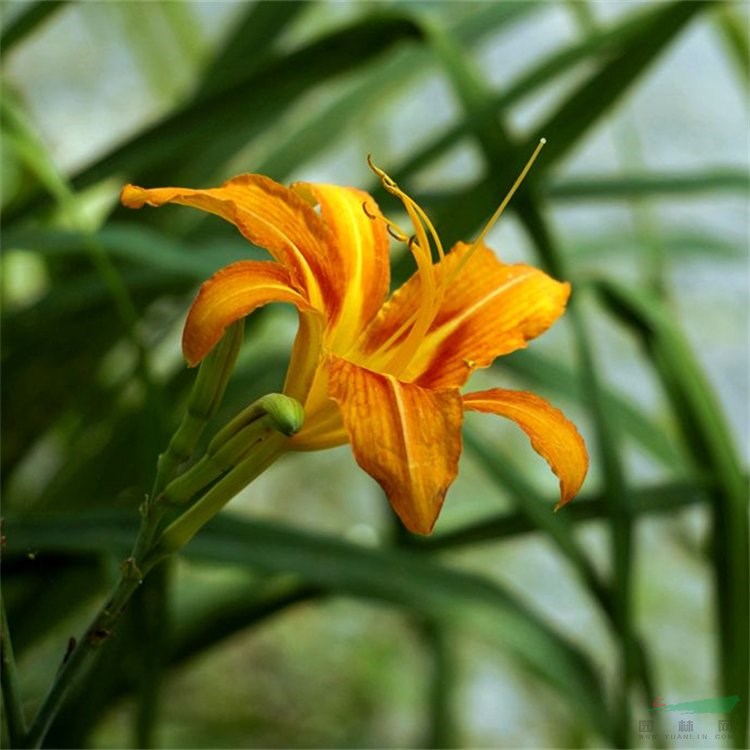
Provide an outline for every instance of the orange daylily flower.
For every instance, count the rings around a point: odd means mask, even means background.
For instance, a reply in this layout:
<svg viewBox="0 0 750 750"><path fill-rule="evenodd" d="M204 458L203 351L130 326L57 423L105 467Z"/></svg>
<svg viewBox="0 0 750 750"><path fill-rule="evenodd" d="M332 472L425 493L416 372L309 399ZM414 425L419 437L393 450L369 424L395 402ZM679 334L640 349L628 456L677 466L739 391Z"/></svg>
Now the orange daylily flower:
<svg viewBox="0 0 750 750"><path fill-rule="evenodd" d="M285 187L264 176L248 174L235 177L218 188L200 190L177 188L145 189L129 185L122 190L122 204L132 208L176 203L213 213L233 223L249 241L270 251L273 261L240 261L225 267L204 283L187 316L182 347L189 366L196 366L218 342L227 326L271 301L290 303L298 308L300 321L283 392L304 404L305 420L302 430L288 440L288 450L315 450L350 443L357 463L379 482L405 526L415 533L430 534L458 468L464 410L493 413L516 421L560 480L560 507L575 497L589 467L585 444L573 424L543 399L530 393L498 389L461 395L460 389L475 369L489 366L497 357L523 347L547 329L563 313L571 288L529 265L502 263L482 240L494 217L474 244L459 243L446 253L425 212L380 170L373 166L388 191L400 198L415 229L411 239L385 217L369 194L351 187L306 183ZM404 286L389 295L389 233L407 243L418 267Z"/></svg>

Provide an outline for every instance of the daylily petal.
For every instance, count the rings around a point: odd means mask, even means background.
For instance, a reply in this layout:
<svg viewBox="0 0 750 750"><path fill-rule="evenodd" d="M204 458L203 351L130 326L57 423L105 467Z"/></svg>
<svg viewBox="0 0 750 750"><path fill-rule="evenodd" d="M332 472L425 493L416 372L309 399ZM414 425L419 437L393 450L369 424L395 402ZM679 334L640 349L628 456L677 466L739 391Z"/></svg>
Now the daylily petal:
<svg viewBox="0 0 750 750"><path fill-rule="evenodd" d="M302 312L317 314L306 299L293 287L289 270L277 263L268 261L241 261L222 268L203 284L189 312L183 334L183 352L189 365L194 366L200 362L220 339L226 327L259 307L271 302L285 302L293 304Z"/></svg>
<svg viewBox="0 0 750 750"><path fill-rule="evenodd" d="M555 510L572 500L580 488L588 470L588 455L584 441L573 424L556 408L540 397L527 392L497 389L463 395L464 409L499 415L515 421L528 436L535 451L546 460L560 481L561 498Z"/></svg>
<svg viewBox="0 0 750 750"><path fill-rule="evenodd" d="M422 534L430 533L440 511L447 489L456 477L461 446L462 403L458 390L432 391L398 381L395 377L370 371L332 355L329 359L329 393L339 406L357 463L382 486L396 512L409 530Z"/></svg>
<svg viewBox="0 0 750 750"><path fill-rule="evenodd" d="M331 264L331 232L312 207L292 190L262 175L244 174L231 179L218 188L196 190L185 188L164 188L148 189L127 185L121 192L121 203L132 208L139 208L146 204L157 207L169 203L190 206L219 216L234 224L246 238L254 244L267 249L276 260L289 269L293 285L301 291L313 305L321 309L338 301L334 281L335 271Z"/></svg>
<svg viewBox="0 0 750 750"><path fill-rule="evenodd" d="M389 241L384 220L377 205L367 193L357 189L322 184L296 183L291 187L312 204L319 204L322 218L335 237L333 263L337 270L336 277L342 306L336 313L335 329L328 343L333 351L344 353L378 311L388 295L390 274Z"/></svg>
<svg viewBox="0 0 750 750"><path fill-rule="evenodd" d="M462 260L471 246L459 242L437 267L437 282L447 284L444 298L422 345L401 378L429 388L439 388L463 385L474 369L488 366L499 356L526 346L527 342L542 333L563 313L570 291L569 284L556 281L538 269L522 264L504 264L485 246L478 246L462 266ZM365 361L375 353L382 359L384 352L377 352L418 308L421 289L420 280L415 274L391 298L366 332L361 344ZM388 351L393 351L398 341L389 345Z"/></svg>

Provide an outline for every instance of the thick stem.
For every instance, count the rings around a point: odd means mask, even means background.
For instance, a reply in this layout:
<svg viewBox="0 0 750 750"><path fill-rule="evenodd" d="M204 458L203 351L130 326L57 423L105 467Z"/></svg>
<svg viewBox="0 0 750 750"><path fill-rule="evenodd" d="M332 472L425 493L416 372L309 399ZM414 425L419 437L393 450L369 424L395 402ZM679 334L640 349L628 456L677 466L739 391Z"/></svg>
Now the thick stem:
<svg viewBox="0 0 750 750"><path fill-rule="evenodd" d="M161 561L177 551L234 496L273 463L286 449L287 435L276 430L280 425L286 432L296 432L301 425L303 416L301 407L290 399L276 395L272 403L279 402L287 408L281 410L285 416L290 409L296 416L296 421L281 420L278 414L269 412L259 419L253 421L244 434L252 433L252 441L242 454L242 460L228 470L224 477L172 523L162 534L158 536L161 521L169 506L156 502L144 503L141 526L131 556L122 562L120 579L108 601L97 614L81 640L67 656L29 732L18 747L39 748L66 697L94 661L99 649L108 639L130 599L148 573ZM197 494L202 488L197 488L193 494Z"/></svg>
<svg viewBox="0 0 750 750"><path fill-rule="evenodd" d="M166 528L155 545L152 555L152 564L182 548L214 516L239 492L270 466L276 459L286 451L286 436L272 429L270 417L264 417L262 421L266 423L266 430L259 435L253 449L247 457L208 491L205 495L182 514Z"/></svg>
<svg viewBox="0 0 750 750"><path fill-rule="evenodd" d="M19 747L39 748L67 696L94 661L99 649L108 639L128 602L148 571L139 569L134 558L130 557L122 562L120 579L105 605L99 611L81 639L71 651L67 653L55 680L27 735ZM140 537L146 530L147 524L143 524Z"/></svg>
<svg viewBox="0 0 750 750"><path fill-rule="evenodd" d="M151 503L174 478L180 465L190 458L209 419L214 416L219 407L235 364L244 335L244 318L228 328L220 342L201 364L196 380L192 388L185 413L166 450L158 456L156 477L149 500Z"/></svg>

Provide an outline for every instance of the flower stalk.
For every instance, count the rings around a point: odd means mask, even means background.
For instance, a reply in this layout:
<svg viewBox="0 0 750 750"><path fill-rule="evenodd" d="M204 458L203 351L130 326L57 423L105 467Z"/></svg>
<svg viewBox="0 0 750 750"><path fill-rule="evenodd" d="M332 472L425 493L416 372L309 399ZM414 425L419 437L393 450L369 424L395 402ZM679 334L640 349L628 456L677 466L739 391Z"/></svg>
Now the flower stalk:
<svg viewBox="0 0 750 750"><path fill-rule="evenodd" d="M148 560L151 565L176 552L188 543L198 531L226 505L236 495L262 473L278 458L286 451L287 437L271 428L272 419L265 417L259 423L257 439L247 457L166 528L157 541Z"/></svg>
<svg viewBox="0 0 750 750"><path fill-rule="evenodd" d="M266 438L270 432L276 431L282 435L291 436L299 430L303 422L304 412L298 402L282 394L268 394L252 404L244 410L219 431L209 444L205 454L193 467L175 479L154 499L157 505L179 506L184 504L223 475L240 464L256 452L257 444Z"/></svg>
<svg viewBox="0 0 750 750"><path fill-rule="evenodd" d="M81 638L66 654L53 684L29 730L25 732L17 696L12 690L7 700L12 701L9 722L17 747L39 748L68 695L95 662L100 648L109 638L133 595L149 572L159 563L177 551L235 495L261 473L284 452L288 437L301 427L304 415L301 405L289 397L278 394L264 396L242 412L212 439L207 453L193 468L174 478L183 463L188 459L208 421L217 411L234 365L242 338L242 327L240 323L230 327L224 340L202 364L191 393L185 415L164 453L160 454L153 491L141 507L141 525L130 556L122 562L118 583ZM207 493L179 516L162 532L164 518L177 501L183 505L215 483ZM3 621L3 660L12 659L6 623ZM4 678L13 676L3 668Z"/></svg>
<svg viewBox="0 0 750 750"><path fill-rule="evenodd" d="M223 398L230 376L234 368L244 336L244 318L227 328L225 335L200 368L181 422L170 441L167 448L159 457L157 463L157 473L150 498L155 498L174 477L180 465L190 458L209 419L215 415Z"/></svg>

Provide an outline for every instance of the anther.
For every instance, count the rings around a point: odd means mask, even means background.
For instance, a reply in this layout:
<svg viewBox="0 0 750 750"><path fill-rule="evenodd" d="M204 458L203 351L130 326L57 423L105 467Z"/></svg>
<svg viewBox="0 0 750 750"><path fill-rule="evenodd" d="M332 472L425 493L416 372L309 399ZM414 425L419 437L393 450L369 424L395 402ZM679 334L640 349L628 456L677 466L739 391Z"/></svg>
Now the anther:
<svg viewBox="0 0 750 750"><path fill-rule="evenodd" d="M403 234L394 229L390 223L387 223L386 227L388 232L391 237L400 242L409 242L408 238Z"/></svg>
<svg viewBox="0 0 750 750"><path fill-rule="evenodd" d="M377 216L373 214L370 213L367 207L367 201L362 202L362 209L365 214L368 218L372 220L376 220Z"/></svg>
<svg viewBox="0 0 750 750"><path fill-rule="evenodd" d="M399 189L396 182L381 169L375 165L370 154L367 154L367 163L370 168L378 177L386 190L397 190Z"/></svg>

